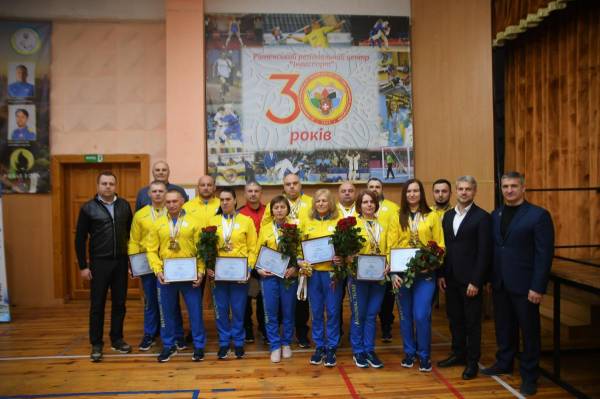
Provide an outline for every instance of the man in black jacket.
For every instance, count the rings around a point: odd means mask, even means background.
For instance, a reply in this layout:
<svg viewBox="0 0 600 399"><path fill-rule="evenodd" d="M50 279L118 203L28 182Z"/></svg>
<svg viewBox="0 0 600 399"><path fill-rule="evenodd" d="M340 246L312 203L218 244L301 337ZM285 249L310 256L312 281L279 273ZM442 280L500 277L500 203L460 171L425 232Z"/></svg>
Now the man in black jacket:
<svg viewBox="0 0 600 399"><path fill-rule="evenodd" d="M473 203L477 187L476 181L471 175L458 178L456 186L457 204L455 208L445 212L442 223L446 248L446 253L442 275L438 280L439 289L446 294L446 308L452 336L452 352L448 358L437 363L439 367L448 367L460 364L466 364L462 377L467 380L477 377L481 342L482 287L491 263L491 218L488 213Z"/></svg>
<svg viewBox="0 0 600 399"><path fill-rule="evenodd" d="M116 176L110 171L100 172L97 178L97 195L81 207L77 223L75 245L81 277L90 281L90 304L89 332L92 349L90 357L94 363L102 359L103 339L104 311L108 288L110 287L112 300L110 337L113 350L123 353L129 353L132 347L123 340L123 325L126 309L125 305L128 281L128 268L127 247L132 219L132 213L128 202L116 196ZM89 237L89 263L87 253L88 239Z"/></svg>

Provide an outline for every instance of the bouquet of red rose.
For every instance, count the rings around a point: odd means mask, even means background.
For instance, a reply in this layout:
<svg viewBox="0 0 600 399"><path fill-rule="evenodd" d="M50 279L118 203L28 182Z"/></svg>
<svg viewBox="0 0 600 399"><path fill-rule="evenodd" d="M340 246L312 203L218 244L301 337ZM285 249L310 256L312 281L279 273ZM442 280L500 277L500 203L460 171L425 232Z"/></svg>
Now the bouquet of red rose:
<svg viewBox="0 0 600 399"><path fill-rule="evenodd" d="M206 269L214 270L218 251L217 247L218 243L217 226L206 226L208 227L202 228L199 242L197 244L197 257L204 261Z"/></svg>
<svg viewBox="0 0 600 399"><path fill-rule="evenodd" d="M298 265L297 257L301 243L300 233L296 224L284 223L280 229L280 233L277 244L277 250L282 253L283 256L288 256L290 259L288 267L297 267ZM284 283L287 289L293 282L294 278L286 279Z"/></svg>
<svg viewBox="0 0 600 399"><path fill-rule="evenodd" d="M409 288L413 285L415 278L420 274L427 274L433 272L441 267L445 251L434 241L429 241L426 246L421 247L409 261L407 265L407 269L403 278L402 286Z"/></svg>
<svg viewBox="0 0 600 399"><path fill-rule="evenodd" d="M298 263L297 262L297 257L301 243L301 239L299 231L296 224L284 223L280 229L281 232L277 244L279 253L280 252L285 255L290 257L289 267L296 267Z"/></svg>
<svg viewBox="0 0 600 399"><path fill-rule="evenodd" d="M358 254L362 248L363 244L366 240L360 235L360 228L356 227L357 222L355 217L351 216L339 220L332 236L331 241L334 247L336 255L342 258L342 265L333 265L334 269L334 277L337 279L344 279L349 275L356 276L356 257L352 262L348 263L347 258Z"/></svg>

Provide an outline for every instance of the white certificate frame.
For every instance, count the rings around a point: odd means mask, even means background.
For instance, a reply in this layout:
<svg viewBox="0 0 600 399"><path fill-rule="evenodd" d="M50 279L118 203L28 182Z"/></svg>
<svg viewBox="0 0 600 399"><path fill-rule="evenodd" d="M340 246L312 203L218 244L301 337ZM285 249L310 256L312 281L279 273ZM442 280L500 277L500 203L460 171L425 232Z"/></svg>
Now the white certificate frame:
<svg viewBox="0 0 600 399"><path fill-rule="evenodd" d="M406 272L408 263L416 254L419 248L393 248L390 252L390 272L399 273Z"/></svg>
<svg viewBox="0 0 600 399"><path fill-rule="evenodd" d="M358 255L357 260L357 272L356 279L362 281L381 281L385 279L386 256L380 255ZM371 269L376 268L378 273L376 275L371 271L365 274L365 268Z"/></svg>
<svg viewBox="0 0 600 399"><path fill-rule="evenodd" d="M163 273L164 281L168 283L183 282L188 282L198 280L197 265L197 261L195 257L188 257L186 258L168 258L163 260Z"/></svg>
<svg viewBox="0 0 600 399"><path fill-rule="evenodd" d="M247 280L248 270L248 259L245 257L217 257L215 264L215 281L229 281L238 282Z"/></svg>
<svg viewBox="0 0 600 399"><path fill-rule="evenodd" d="M269 272L281 278L285 278L284 277L290 261L290 257L263 245L260 249L257 260L256 264L256 268L264 270Z"/></svg>
<svg viewBox="0 0 600 399"><path fill-rule="evenodd" d="M335 250L333 245L330 241L332 236L329 235L322 237L305 240L301 242L303 254L303 259L313 265L315 264L332 261L335 254ZM317 251L316 255L313 251Z"/></svg>
<svg viewBox="0 0 600 399"><path fill-rule="evenodd" d="M150 274L154 274L149 264L146 253L139 253L137 254L133 254L129 256L130 263L131 267L131 272L133 277L139 277Z"/></svg>

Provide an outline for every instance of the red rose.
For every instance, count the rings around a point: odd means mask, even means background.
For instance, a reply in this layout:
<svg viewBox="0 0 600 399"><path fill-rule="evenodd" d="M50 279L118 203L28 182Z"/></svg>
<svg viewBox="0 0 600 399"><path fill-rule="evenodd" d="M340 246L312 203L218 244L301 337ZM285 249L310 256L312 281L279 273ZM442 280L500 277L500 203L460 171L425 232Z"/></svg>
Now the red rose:
<svg viewBox="0 0 600 399"><path fill-rule="evenodd" d="M217 230L217 226L208 226L204 228L202 228L202 232L211 233L215 233Z"/></svg>
<svg viewBox="0 0 600 399"><path fill-rule="evenodd" d="M293 230L297 229L297 225L295 224L288 223L284 223L282 227L287 230Z"/></svg>
<svg viewBox="0 0 600 399"><path fill-rule="evenodd" d="M346 218L348 222L348 225L351 226L355 226L357 223L356 218L352 216L350 216Z"/></svg>

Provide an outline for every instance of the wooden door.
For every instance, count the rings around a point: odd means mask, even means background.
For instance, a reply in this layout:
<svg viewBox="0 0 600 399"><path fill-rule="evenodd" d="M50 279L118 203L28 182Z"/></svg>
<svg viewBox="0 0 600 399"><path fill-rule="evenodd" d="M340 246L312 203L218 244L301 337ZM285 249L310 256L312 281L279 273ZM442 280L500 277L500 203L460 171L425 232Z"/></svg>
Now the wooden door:
<svg viewBox="0 0 600 399"><path fill-rule="evenodd" d="M64 214L65 218L63 231L64 235L63 239L65 251L64 258L66 266L68 297L72 299L84 299L89 298L89 282L82 280L80 276L74 244L77 220L81 206L96 194L96 178L101 171L108 170L112 171L117 177L117 195L129 201L133 213L135 209L135 203L137 192L142 185L142 172L140 163L127 163L111 162L89 164L83 163L71 163L63 165L63 194ZM129 279L128 297L139 298L139 279Z"/></svg>

